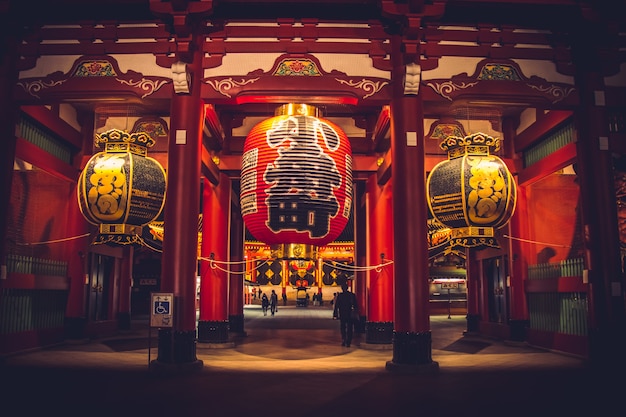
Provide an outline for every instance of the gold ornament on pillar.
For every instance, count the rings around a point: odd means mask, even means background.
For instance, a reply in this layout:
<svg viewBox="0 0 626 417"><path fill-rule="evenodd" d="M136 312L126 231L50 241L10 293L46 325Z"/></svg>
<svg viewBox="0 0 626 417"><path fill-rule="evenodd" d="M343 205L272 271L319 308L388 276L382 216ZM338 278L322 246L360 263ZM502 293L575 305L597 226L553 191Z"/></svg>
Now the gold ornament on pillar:
<svg viewBox="0 0 626 417"><path fill-rule="evenodd" d="M166 189L166 174L159 162L147 156L147 149L155 144L154 139L144 132L130 133L117 129L112 129L96 135L94 144L97 148L104 147L104 152L100 152L92 156L79 176L77 191L79 207L86 220L92 224L99 226L99 234L94 240L93 244L126 244L141 243L142 227L156 219L163 209Z"/></svg>
<svg viewBox="0 0 626 417"><path fill-rule="evenodd" d="M432 214L437 221L450 228L451 244L466 247L490 246L498 247L494 234L494 229L500 228L507 224L514 212L516 201L516 184L506 165L499 157L489 154L498 150L500 146L500 140L483 133L476 133L463 137L449 136L439 146L448 152L448 160L440 162L432 170L427 179L428 204Z"/></svg>

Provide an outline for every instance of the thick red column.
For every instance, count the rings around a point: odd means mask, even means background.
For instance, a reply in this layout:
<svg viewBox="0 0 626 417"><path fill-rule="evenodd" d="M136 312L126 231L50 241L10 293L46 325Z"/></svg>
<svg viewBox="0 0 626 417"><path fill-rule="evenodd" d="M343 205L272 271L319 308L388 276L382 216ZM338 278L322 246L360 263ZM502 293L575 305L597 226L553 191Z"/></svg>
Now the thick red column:
<svg viewBox="0 0 626 417"><path fill-rule="evenodd" d="M509 295L509 324L511 331L511 339L515 341L522 341L526 340L526 330L530 325L524 284L527 278L528 262L531 253L529 244L514 237L528 236L528 221L529 215L526 204L527 200L525 194L525 189L520 187L517 192L517 200L516 211L510 220L508 226L510 239L508 239L509 266L510 276L507 288Z"/></svg>
<svg viewBox="0 0 626 417"><path fill-rule="evenodd" d="M244 263L244 227L240 207L232 202L239 201L239 195L230 197L231 206L230 221L230 242L229 246L230 252L229 259L230 259L229 296L229 331L241 335L245 335L244 324L244 276L245 270ZM231 194L234 193L231 186Z"/></svg>
<svg viewBox="0 0 626 417"><path fill-rule="evenodd" d="M466 273L467 303L467 333L479 333L479 323L481 319L480 309L481 289L481 271L479 265L479 261L476 260L474 254L475 249L466 248Z"/></svg>
<svg viewBox="0 0 626 417"><path fill-rule="evenodd" d="M394 322L393 359L387 363L387 369L406 368L428 371L438 369L438 364L432 361L432 339L430 330L429 313L427 220L426 183L422 101L419 95L404 95L404 84L406 64L400 37L395 35L392 39L392 70L393 96L390 108L391 112L391 140L393 204L394 254Z"/></svg>
<svg viewBox="0 0 626 417"><path fill-rule="evenodd" d="M355 258L356 265L363 267L367 265L367 249L368 245L367 232L367 214L366 205L363 198L365 194L365 184L361 181L357 181L353 187L354 203L354 220ZM359 307L360 319L354 329L359 333L366 333L367 311L369 303L368 298L367 270L360 268L355 273L356 288L355 293ZM321 283L318 291L321 293Z"/></svg>
<svg viewBox="0 0 626 417"><path fill-rule="evenodd" d="M68 204L68 217L67 232L68 236L84 236L84 237L68 241L64 246L64 256L68 263L68 272L69 290L65 316L65 336L69 339L79 339L83 338L86 324L86 299L87 295L86 270L86 260L89 254L88 249L89 241L93 238L90 234L90 226L81 213L78 204ZM76 191L74 189L71 196L75 196Z"/></svg>
<svg viewBox="0 0 626 417"><path fill-rule="evenodd" d="M159 330L158 357L153 363L154 366L175 364L176 368L187 367L194 369L201 368L204 364L196 358L196 287L200 177L204 104L200 96L201 56L197 53L188 68L192 75L192 88L190 94L173 94L171 104L170 134L168 152L167 187L164 218L164 235L162 259L161 291L174 293L174 323L172 328Z"/></svg>
<svg viewBox="0 0 626 417"><path fill-rule="evenodd" d="M6 279L7 269L5 242L9 218L10 202L16 146L15 125L17 116L18 107L12 99L12 92L17 79L17 72L14 65L18 60L15 49L17 40L12 35L19 32L7 28L0 37L3 44L3 58L0 62L0 114L2 114L2 121L0 125L0 177L0 194L4 197L0 203L0 264L2 268L0 279Z"/></svg>
<svg viewBox="0 0 626 417"><path fill-rule="evenodd" d="M585 268L588 272L590 322L589 338L590 360L597 365L615 367L615 358L621 357L626 347L626 337L625 278L621 269L621 265L615 192L613 187L614 179L612 155L607 146L603 146L603 142L608 140L608 127L604 100L600 98L604 92L603 75L596 73L597 67L587 67L597 52L592 48L583 47L578 52L578 73L576 77L576 84L581 96L581 110L577 117L578 139L577 143L578 163L577 170L581 185L582 214L585 239Z"/></svg>
<svg viewBox="0 0 626 417"><path fill-rule="evenodd" d="M131 245L124 248L124 256L121 261L121 266L119 288L119 304L117 316L118 324L118 328L122 330L131 330L131 291L132 283L133 265L134 249Z"/></svg>
<svg viewBox="0 0 626 417"><path fill-rule="evenodd" d="M230 182L227 176L221 174L219 178L219 184L215 185L205 179L203 191L203 218L201 255L203 259L201 263L200 310L200 317L198 325L198 342L224 343L228 342L228 276L229 236L230 196Z"/></svg>
<svg viewBox="0 0 626 417"><path fill-rule="evenodd" d="M368 243L367 265L374 266L394 259L393 237L394 233L393 227L388 226L393 224L392 201L392 187L390 181L381 186L377 182L377 176L373 175L368 180L366 186L366 199ZM368 307L368 319L366 337L366 343L377 344L391 344L393 339L394 320L393 279L394 268L392 262L386 266L368 271L369 302Z"/></svg>

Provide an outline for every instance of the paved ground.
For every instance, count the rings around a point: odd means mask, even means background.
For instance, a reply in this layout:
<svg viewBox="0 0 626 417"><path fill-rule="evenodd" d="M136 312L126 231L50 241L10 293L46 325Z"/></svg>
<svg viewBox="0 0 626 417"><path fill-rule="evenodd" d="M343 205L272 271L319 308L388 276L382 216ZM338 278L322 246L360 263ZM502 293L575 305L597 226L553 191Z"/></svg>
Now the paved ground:
<svg viewBox="0 0 626 417"><path fill-rule="evenodd" d="M164 376L148 370L149 357L156 359L156 329L149 333L145 321L135 321L133 330L112 338L91 341L84 344L68 344L7 357L0 369L0 414L7 417L45 416L170 416L174 417L201 416L287 415L292 417L375 416L586 416L623 415L626 390L623 375L616 370L592 368L580 359L519 344L463 336L464 316L436 316L431 318L433 358L440 366L435 374L405 374L387 371L385 365L392 357L392 349L373 349L356 338L351 348L341 347L337 321L332 321L330 308L322 307L281 307L274 317L262 315L257 305L245 309L245 336L235 338L234 343L223 349L199 343L196 354L204 364L202 371L193 374Z"/></svg>

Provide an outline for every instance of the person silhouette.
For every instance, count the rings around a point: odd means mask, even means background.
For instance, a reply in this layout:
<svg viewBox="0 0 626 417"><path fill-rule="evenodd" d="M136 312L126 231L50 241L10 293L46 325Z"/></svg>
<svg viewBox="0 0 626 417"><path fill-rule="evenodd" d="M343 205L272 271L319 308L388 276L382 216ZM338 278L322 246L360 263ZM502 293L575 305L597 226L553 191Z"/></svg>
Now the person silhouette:
<svg viewBox="0 0 626 417"><path fill-rule="evenodd" d="M270 308L271 314L273 317L276 311L277 311L278 297L275 291L273 289L270 296Z"/></svg>
<svg viewBox="0 0 626 417"><path fill-rule="evenodd" d="M263 292L261 299L262 310L265 317L267 315L267 311L269 306L269 300L266 294L264 293Z"/></svg>
<svg viewBox="0 0 626 417"><path fill-rule="evenodd" d="M340 323L340 331L342 339L342 346L350 347L353 335L354 325L352 317L353 311L358 312L358 305L355 294L349 291L347 282L341 285L342 289L342 292L338 294L334 303L333 315L333 319L339 319Z"/></svg>

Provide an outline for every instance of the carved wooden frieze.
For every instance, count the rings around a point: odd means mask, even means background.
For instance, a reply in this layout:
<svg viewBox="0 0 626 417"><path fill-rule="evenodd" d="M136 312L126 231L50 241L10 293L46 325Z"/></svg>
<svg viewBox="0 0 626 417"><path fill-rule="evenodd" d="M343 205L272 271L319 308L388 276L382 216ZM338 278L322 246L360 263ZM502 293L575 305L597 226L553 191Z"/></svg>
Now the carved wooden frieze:
<svg viewBox="0 0 626 417"><path fill-rule="evenodd" d="M430 88L431 92L444 99L451 101L462 99L470 99L474 97L488 97L494 101L500 100L509 101L514 100L522 102L541 102L554 105L574 104L578 99L573 85L562 83L554 83L537 76L527 77L523 74L520 68L514 61L485 59L479 62L473 75L465 73L459 74L448 79L432 79L424 81L424 85Z"/></svg>
<svg viewBox="0 0 626 417"><path fill-rule="evenodd" d="M171 95L171 90L163 87L171 82L170 78L163 77L149 76L130 70L126 72L121 71L116 60L110 56L84 56L76 60L70 71L66 73L59 71L54 72L44 77L22 78L16 84L16 97L21 100L30 101L34 99L45 101L49 98L63 97L72 98L90 97L96 99L100 96L135 96L139 99L167 97Z"/></svg>
<svg viewBox="0 0 626 417"><path fill-rule="evenodd" d="M386 103L390 98L390 91L389 80L383 78L350 76L342 72L334 70L330 72L324 71L319 62L313 55L303 54L294 55L285 53L277 58L272 68L266 72L259 70L253 71L244 76L226 76L206 77L203 81L202 97L215 102L224 102L241 103L255 100L254 97L281 96L299 96L308 95L318 97L324 96L336 98L347 104L355 104L364 100L379 100Z"/></svg>

